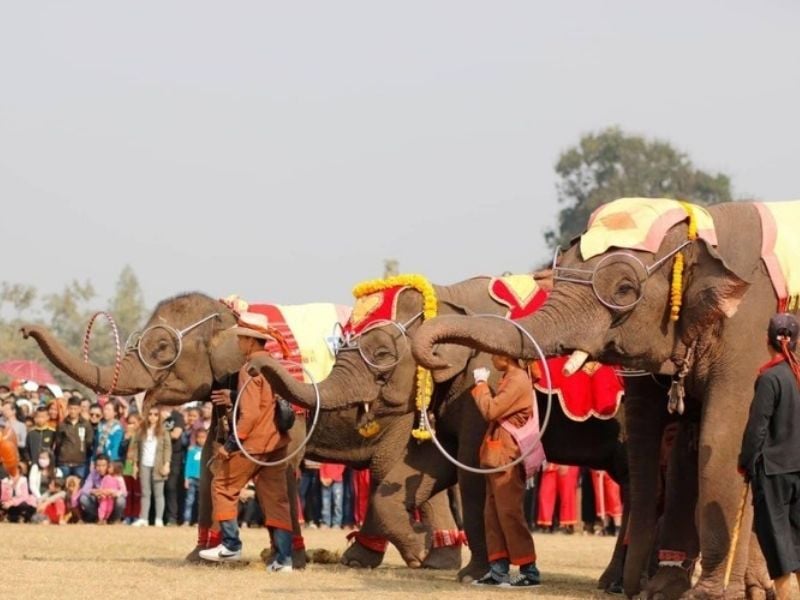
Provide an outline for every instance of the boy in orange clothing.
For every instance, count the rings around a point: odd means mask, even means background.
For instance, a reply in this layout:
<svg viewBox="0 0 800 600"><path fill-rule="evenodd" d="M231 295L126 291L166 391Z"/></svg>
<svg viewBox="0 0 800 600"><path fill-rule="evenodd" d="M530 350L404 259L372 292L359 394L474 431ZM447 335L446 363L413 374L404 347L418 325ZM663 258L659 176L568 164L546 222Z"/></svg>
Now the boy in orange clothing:
<svg viewBox="0 0 800 600"><path fill-rule="evenodd" d="M289 440L288 435L277 430L275 422L276 399L267 380L260 373L249 381L248 363L239 372L239 388L240 398L237 424L238 442L231 436L218 452L211 491L215 517L219 521L222 538L221 545L201 551L198 555L205 560L220 562L240 560L242 547L237 520L239 495L250 479L256 480L256 494L267 517L266 524L274 540L277 553L275 561L267 567L270 572L292 572L292 530L285 464L271 467L262 466L252 461L239 450L239 443L250 455L261 461L272 462L285 458ZM260 314L244 313L239 317L239 325L231 329L238 338L239 348L248 361L259 353L264 352L264 342L272 337L266 317ZM229 394L227 390L212 391L212 397Z"/></svg>
<svg viewBox="0 0 800 600"><path fill-rule="evenodd" d="M510 469L487 475L486 496L484 515L488 558L491 566L490 571L474 583L482 585L526 587L538 585L540 580L534 544L526 524L523 508L525 485L524 467L520 464ZM478 409L489 424L480 452L481 465L487 467L501 467L519 458L521 452L512 434L501 425L505 421L519 429L533 416L533 392L530 378L515 359L505 356L493 355L492 360L493 366L504 374L500 382L497 394L493 396L487 382L489 369L475 369L474 374L476 383L472 393ZM511 581L509 574L510 564L520 565L520 576Z"/></svg>

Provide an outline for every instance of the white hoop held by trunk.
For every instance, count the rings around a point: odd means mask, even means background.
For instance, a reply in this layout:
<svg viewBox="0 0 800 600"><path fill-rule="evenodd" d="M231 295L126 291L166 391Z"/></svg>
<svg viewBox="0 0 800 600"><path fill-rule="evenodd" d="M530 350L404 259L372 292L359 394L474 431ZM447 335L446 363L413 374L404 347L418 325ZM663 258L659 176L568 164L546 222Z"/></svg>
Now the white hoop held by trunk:
<svg viewBox="0 0 800 600"><path fill-rule="evenodd" d="M312 424L303 442L291 453L279 460L275 461L262 461L256 458L247 451L244 447L238 436L237 418L238 408L242 392L252 382L253 377L248 378L244 384L237 393L232 409L232 425L234 438L239 449L251 462L265 467L278 466L287 463L305 448L316 428L321 407L321 399L317 383L312 374L303 366L299 365L314 387L315 393L315 409ZM295 364L299 364L292 361L281 361Z"/></svg>
<svg viewBox="0 0 800 600"><path fill-rule="evenodd" d="M516 459L503 466L491 468L482 468L466 465L448 453L436 436L430 424L426 410L421 410L421 420L423 425L431 434L431 439L436 447L449 462L466 471L478 474L490 474L502 472L514 467L522 462L526 458L536 450L536 444L540 443L549 423L552 407L552 381L550 371L543 351L532 335L516 322L499 315L491 314L480 314L474 316L496 318L511 324L521 331L532 343L540 357L547 385L547 406L540 430L536 442ZM533 419L537 414L536 393L532 388L533 404Z"/></svg>

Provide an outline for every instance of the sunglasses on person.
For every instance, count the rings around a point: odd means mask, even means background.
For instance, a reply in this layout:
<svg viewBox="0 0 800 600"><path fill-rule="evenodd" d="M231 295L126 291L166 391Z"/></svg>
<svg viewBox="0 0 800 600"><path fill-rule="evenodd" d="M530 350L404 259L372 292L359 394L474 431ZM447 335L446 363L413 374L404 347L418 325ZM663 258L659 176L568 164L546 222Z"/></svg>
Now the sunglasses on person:
<svg viewBox="0 0 800 600"><path fill-rule="evenodd" d="M90 412L90 418L94 418L101 419L102 417L102 413L98 412Z"/></svg>

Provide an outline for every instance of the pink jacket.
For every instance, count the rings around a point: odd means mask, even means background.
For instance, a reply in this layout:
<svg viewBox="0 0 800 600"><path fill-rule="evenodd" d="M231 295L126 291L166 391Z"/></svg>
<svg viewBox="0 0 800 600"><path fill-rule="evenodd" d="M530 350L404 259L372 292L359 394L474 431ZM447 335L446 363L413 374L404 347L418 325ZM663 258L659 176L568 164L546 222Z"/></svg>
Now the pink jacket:
<svg viewBox="0 0 800 600"><path fill-rule="evenodd" d="M10 477L4 478L0 484L0 502L4 503L8 502L12 506L18 506L22 504L26 504L36 507L36 499L30 494L26 478L22 475L17 479L16 486Z"/></svg>

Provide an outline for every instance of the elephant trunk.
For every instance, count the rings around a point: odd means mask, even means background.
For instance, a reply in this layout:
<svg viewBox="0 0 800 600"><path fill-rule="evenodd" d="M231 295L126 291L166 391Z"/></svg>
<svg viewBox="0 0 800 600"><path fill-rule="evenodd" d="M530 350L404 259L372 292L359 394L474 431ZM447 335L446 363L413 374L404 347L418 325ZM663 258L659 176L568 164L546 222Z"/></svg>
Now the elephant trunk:
<svg viewBox="0 0 800 600"><path fill-rule="evenodd" d="M628 533L629 543L625 561L623 580L625 593L631 598L641 591L642 576L647 572L656 540L657 518L657 498L659 483L659 462L662 436L665 424L665 403L658 400L664 396L664 391L648 378L630 378L626 384L626 399L624 405L626 425L629 468L630 507Z"/></svg>
<svg viewBox="0 0 800 600"><path fill-rule="evenodd" d="M317 382L322 410L338 410L357 405L364 402L364 395L359 393L358 386L359 377L353 375L351 370L339 360L333 370L323 381ZM312 411L316 405L316 392L314 384L300 382L289 372L281 362L270 357L265 357L258 366L262 375L266 378L276 393L292 403Z"/></svg>
<svg viewBox="0 0 800 600"><path fill-rule="evenodd" d="M423 324L413 336L412 350L417 363L429 369L446 369L449 365L435 353L436 344L458 344L471 347L484 352L512 356L528 360L540 359L539 352L529 337L510 321L485 316L471 317L449 315L436 318ZM562 346L554 334L558 330L546 314L536 314L531 318L518 322L535 339L544 356L558 355Z"/></svg>
<svg viewBox="0 0 800 600"><path fill-rule="evenodd" d="M132 395L152 387L154 382L151 376L140 364L137 358L131 354L124 356L117 381L113 388L115 366L100 366L88 361L84 361L80 356L66 348L48 329L37 325L22 327L21 331L24 337L31 337L36 341L47 358L58 368L71 378L97 392L125 395Z"/></svg>

